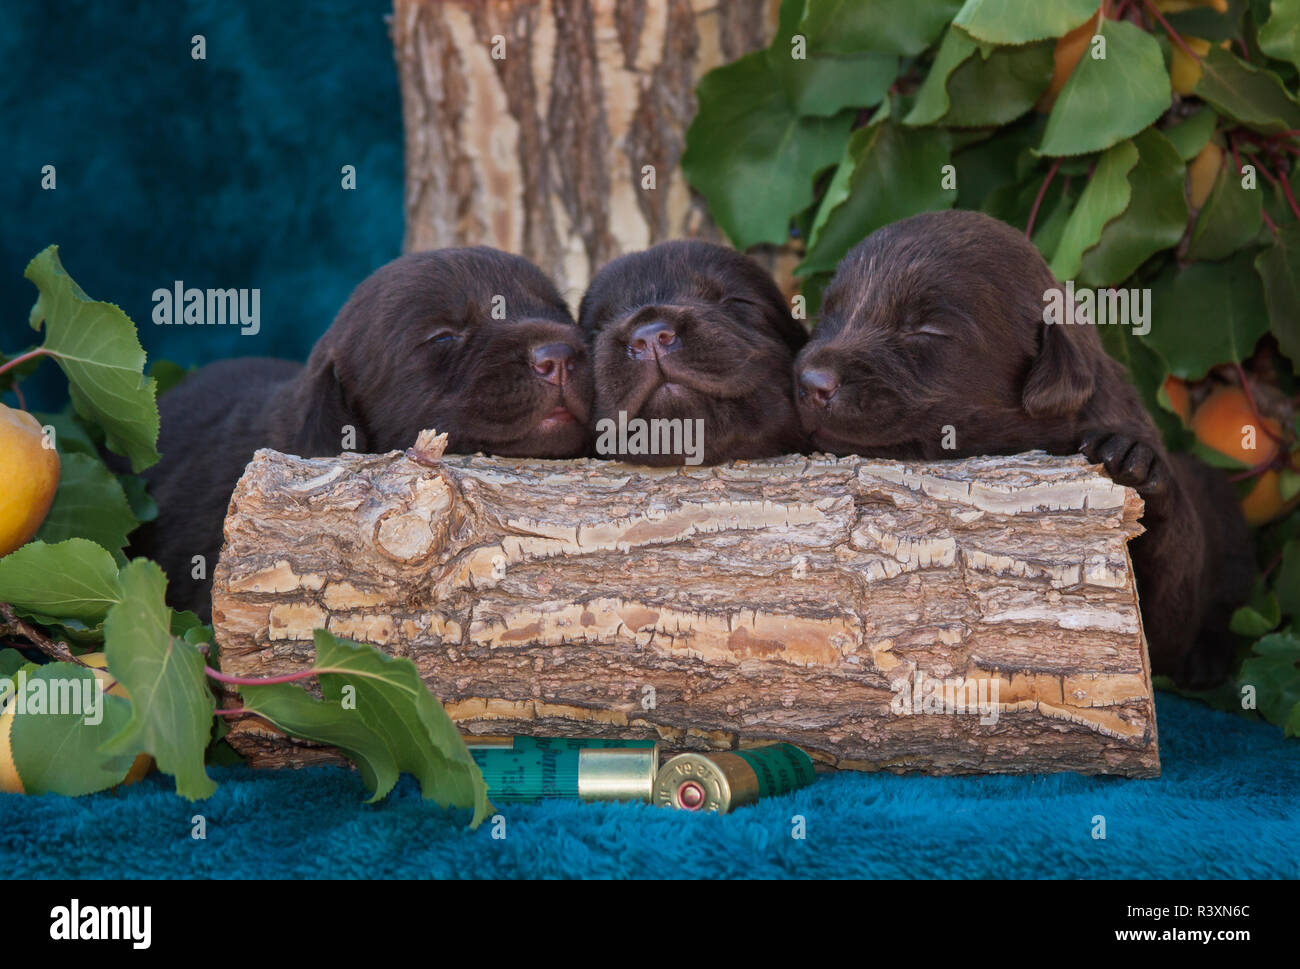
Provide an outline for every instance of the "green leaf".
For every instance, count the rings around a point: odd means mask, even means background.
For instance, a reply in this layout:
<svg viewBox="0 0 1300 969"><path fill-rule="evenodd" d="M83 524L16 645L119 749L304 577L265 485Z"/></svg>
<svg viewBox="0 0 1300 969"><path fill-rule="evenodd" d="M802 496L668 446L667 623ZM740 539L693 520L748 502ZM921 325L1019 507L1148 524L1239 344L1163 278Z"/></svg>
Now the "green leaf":
<svg viewBox="0 0 1300 969"><path fill-rule="evenodd" d="M1097 0L1053 0L1049 2L1026 2L1022 0L967 0L953 21L977 39L992 44L1019 44L1059 37L1087 21L1097 10Z"/></svg>
<svg viewBox="0 0 1300 969"><path fill-rule="evenodd" d="M133 516L141 523L156 520L158 513L158 507L155 501L148 491L148 483L141 477L129 474L121 474L117 476L126 498Z"/></svg>
<svg viewBox="0 0 1300 969"><path fill-rule="evenodd" d="M1284 502L1289 502L1300 493L1300 473L1288 467L1282 469L1279 474L1279 494Z"/></svg>
<svg viewBox="0 0 1300 969"><path fill-rule="evenodd" d="M61 455L75 452L98 458L99 453L94 441L86 430L74 417L70 406L62 412L33 412L33 416L45 427L53 428L53 444Z"/></svg>
<svg viewBox="0 0 1300 969"><path fill-rule="evenodd" d="M1058 248L1071 215L1077 202L1077 197L1073 187L1067 188L1064 182L1054 181L1044 196L1031 240L1046 260Z"/></svg>
<svg viewBox="0 0 1300 969"><path fill-rule="evenodd" d="M203 657L196 647L170 634L171 612L164 602L166 580L160 568L150 560L136 559L121 572L122 600L110 610L105 622L105 650L110 671L131 697L132 715L129 723L106 743L103 751L114 754L152 753L161 771L175 776L177 794L191 800L206 798L217 788L204 769L204 755L211 732L215 703L205 677Z"/></svg>
<svg viewBox="0 0 1300 969"><path fill-rule="evenodd" d="M898 73L899 63L896 56L867 54L854 57L809 57L797 60L790 58L780 74L788 97L797 116L831 118L846 108L863 108L876 105L884 98Z"/></svg>
<svg viewBox="0 0 1300 969"><path fill-rule="evenodd" d="M982 204L993 191L1018 181L1031 170L1036 170L1041 160L1029 150L1039 142L1046 117L1034 113L1014 124L1000 129L990 138L960 149L953 148L952 161L958 173L958 208L981 209ZM1018 162L1023 158L1027 160L1026 171L1020 171ZM1042 178L1043 172L1038 170L1038 183Z"/></svg>
<svg viewBox="0 0 1300 969"><path fill-rule="evenodd" d="M52 793L77 797L114 786L123 780L134 762L133 754L110 755L99 752L100 745L125 725L130 717L130 702L104 693L90 669L69 663L49 663L26 675L25 689L30 702L34 689L44 695L42 713L30 709L14 718L11 736L11 746L15 765L27 794Z"/></svg>
<svg viewBox="0 0 1300 969"><path fill-rule="evenodd" d="M1272 724L1284 725L1291 721L1293 711L1300 700L1300 638L1286 633L1274 633L1258 641L1252 648L1253 654L1244 661L1238 678L1239 684L1254 686L1256 691L1256 703L1259 713Z"/></svg>
<svg viewBox="0 0 1300 969"><path fill-rule="evenodd" d="M111 555L99 545L82 538L74 538L55 544L33 541L0 559L0 601L8 602L24 615L77 620L87 624L97 624L122 597L117 568Z"/></svg>
<svg viewBox="0 0 1300 969"><path fill-rule="evenodd" d="M1039 167L1030 167L1022 177L1022 181L1006 184L989 193L978 209L1023 231L1027 229L1029 216L1042 189L1046 175L1046 167L1041 165L1042 159L1030 152L1031 157ZM1042 196L1032 241L1044 254L1044 259L1049 259L1059 245L1082 188L1087 186L1071 183L1069 193L1064 191L1066 182L1059 170ZM1061 225L1050 232L1043 232L1044 220L1061 221ZM1050 240L1052 244L1048 251L1043 248ZM1059 211L1064 204L1066 211Z"/></svg>
<svg viewBox="0 0 1300 969"><path fill-rule="evenodd" d="M1262 280L1270 327L1282 352L1296 365L1300 367L1300 223L1292 222L1280 231L1270 247L1260 252L1254 263L1256 271Z"/></svg>
<svg viewBox="0 0 1300 969"><path fill-rule="evenodd" d="M420 783L423 796L445 806L473 809L472 826L476 826L488 815L487 787L452 720L422 681L410 659L390 657L372 647L340 639L319 628L314 634L317 657L315 668L325 699L341 703L347 686L353 689L356 708L366 725L383 737L399 770L413 774Z"/></svg>
<svg viewBox="0 0 1300 969"><path fill-rule="evenodd" d="M1084 252L1097 243L1107 223L1119 217L1129 205L1131 192L1127 175L1139 162L1139 152L1133 141L1123 141L1102 155L1066 226L1059 245L1050 262L1053 273L1061 280L1072 279L1078 274Z"/></svg>
<svg viewBox="0 0 1300 969"><path fill-rule="evenodd" d="M917 95L911 111L902 121L911 126L938 124L950 127L981 127L1002 125L1019 117L1031 109L1051 80L1054 64L1051 44L1037 44L1021 47L999 48L986 57L978 53L978 45L960 30L955 28L948 31L941 44L934 63Z"/></svg>
<svg viewBox="0 0 1300 969"><path fill-rule="evenodd" d="M1250 0L1228 0L1228 11L1222 14L1212 6L1202 6L1165 14L1165 19L1175 31L1185 38L1189 36L1215 42L1227 39L1238 39L1242 37L1241 20Z"/></svg>
<svg viewBox="0 0 1300 969"><path fill-rule="evenodd" d="M343 709L338 703L319 700L290 683L240 687L243 708L262 717L291 735L330 745L341 750L356 764L366 786L373 793L368 803L380 800L390 792L399 777L393 755L382 736L366 724L356 711Z"/></svg>
<svg viewBox="0 0 1300 969"><path fill-rule="evenodd" d="M212 641L212 628L206 624L194 613L190 611L178 611L172 610L169 628L172 635L181 637L192 644Z"/></svg>
<svg viewBox="0 0 1300 969"><path fill-rule="evenodd" d="M1258 30L1258 42L1262 51L1272 58L1289 62L1300 70L1300 0L1272 0L1271 15L1266 23Z"/></svg>
<svg viewBox="0 0 1300 969"><path fill-rule="evenodd" d="M1230 52L1212 45L1202 61L1202 73L1193 92L1215 108L1219 113L1261 133L1276 134L1289 130L1300 129L1300 107L1275 74L1246 63Z"/></svg>
<svg viewBox="0 0 1300 969"><path fill-rule="evenodd" d="M1185 165L1173 146L1158 130L1151 128L1140 133L1131 142L1138 150L1139 161L1127 174L1130 201L1123 213L1105 226L1096 245L1084 252L1077 277L1086 285L1095 288L1119 285L1155 253L1177 246L1184 233L1188 216L1188 209L1184 187L1186 172Z"/></svg>
<svg viewBox="0 0 1300 969"><path fill-rule="evenodd" d="M197 368L192 367L186 368L172 361L164 359L154 360L149 369L148 374L155 381L157 394L159 397L182 382Z"/></svg>
<svg viewBox="0 0 1300 969"><path fill-rule="evenodd" d="M915 57L931 44L962 5L962 0L874 0L870 4L858 0L809 0L797 30L806 36L811 50L830 53L855 53L867 51Z"/></svg>
<svg viewBox="0 0 1300 969"><path fill-rule="evenodd" d="M1197 440L1193 440L1186 449L1194 456L1208 465L1230 472L1247 470L1249 465L1225 454Z"/></svg>
<svg viewBox="0 0 1300 969"><path fill-rule="evenodd" d="M1258 637L1277 627L1277 621L1271 617L1249 606L1242 606L1234 611L1230 623L1230 629L1234 634L1250 637Z"/></svg>
<svg viewBox="0 0 1300 969"><path fill-rule="evenodd" d="M1214 131L1218 118L1217 114L1208 107L1203 106L1188 118L1163 130L1163 134L1173 145L1184 162L1188 162L1195 158L1208 142Z"/></svg>
<svg viewBox="0 0 1300 969"><path fill-rule="evenodd" d="M0 676L10 677L29 662L18 650L11 648L0 648Z"/></svg>
<svg viewBox="0 0 1300 969"><path fill-rule="evenodd" d="M1268 633L1277 627L1281 619L1281 611L1276 598L1262 581L1256 580L1249 602L1235 610L1230 620L1230 628L1233 633L1252 638L1257 638Z"/></svg>
<svg viewBox="0 0 1300 969"><path fill-rule="evenodd" d="M795 57L796 45L794 41L805 5L804 0L782 0L776 36L765 52L769 69L779 80L795 113L800 116L830 117L849 107L868 107L881 102L898 73L899 59L897 55L858 51L828 55L811 49L807 43L800 42L801 56Z"/></svg>
<svg viewBox="0 0 1300 969"><path fill-rule="evenodd" d="M145 356L132 321L115 305L91 300L70 277L61 265L56 246L49 246L27 265L25 275L41 292L30 314L31 327L39 331L45 325L45 347L68 376L71 397L78 414L104 428L108 449L130 458L133 470L140 471L160 459L155 446L160 428L153 381L142 377Z"/></svg>
<svg viewBox="0 0 1300 969"><path fill-rule="evenodd" d="M1196 219L1185 255L1188 260L1214 260L1226 258L1257 236L1262 224L1263 191L1245 188L1228 155L1220 167L1210 194Z"/></svg>
<svg viewBox="0 0 1300 969"><path fill-rule="evenodd" d="M61 460L60 477L53 503L47 516L36 535L37 539L52 544L71 538L85 538L109 550L120 566L127 562L121 551L127 543L127 536L138 524L118 479L99 459L82 453L68 453Z"/></svg>
<svg viewBox="0 0 1300 969"><path fill-rule="evenodd" d="M808 319L815 320L820 308L825 290L833 278L833 273L823 272L804 277L800 282L800 293L806 298L806 308Z"/></svg>
<svg viewBox="0 0 1300 969"><path fill-rule="evenodd" d="M1268 327L1262 290L1252 269L1253 252L1241 251L1228 261L1191 263L1176 272L1171 270L1161 274L1152 287L1152 324L1145 340L1158 351L1168 364L1173 374L1186 380L1199 380L1215 365L1247 359Z"/></svg>
<svg viewBox="0 0 1300 969"><path fill-rule="evenodd" d="M1079 155L1106 149L1136 134L1159 118L1171 105L1170 81L1159 45L1152 36L1131 23L1106 20L1101 23L1099 33L1105 40L1105 58L1093 59L1091 47L1085 51L1052 108L1039 152L1044 156Z"/></svg>
<svg viewBox="0 0 1300 969"><path fill-rule="evenodd" d="M879 120L855 132L818 211L803 263L796 270L797 276L833 270L848 250L876 229L896 220L925 211L952 207L957 191L942 188L943 167L950 163L947 134L937 129L904 129L883 115Z"/></svg>
<svg viewBox="0 0 1300 969"><path fill-rule="evenodd" d="M706 74L697 87L699 109L686 134L682 165L687 181L707 198L711 215L737 248L744 249L762 243L780 244L787 238L791 216L813 203L813 176L836 161L842 151L856 112L846 111L832 118L800 117L779 77L769 67L766 52L759 51Z"/></svg>

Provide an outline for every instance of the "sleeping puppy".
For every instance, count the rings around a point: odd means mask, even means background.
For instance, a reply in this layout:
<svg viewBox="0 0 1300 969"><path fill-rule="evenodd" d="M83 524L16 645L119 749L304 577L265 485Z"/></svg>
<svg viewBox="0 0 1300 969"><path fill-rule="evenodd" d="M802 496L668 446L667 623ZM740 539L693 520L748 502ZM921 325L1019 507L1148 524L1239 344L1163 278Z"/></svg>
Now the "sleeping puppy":
<svg viewBox="0 0 1300 969"><path fill-rule="evenodd" d="M160 510L156 520L136 533L130 553L155 558L168 573L171 604L210 616L210 576L222 542L222 524L233 488L256 449L266 447L305 457L336 455L344 450L382 452L412 446L420 429L433 428L449 434L448 452L555 458L578 456L587 451L592 382L587 352L570 313L551 281L527 260L483 247L413 253L390 262L361 283L315 346L305 366L277 359L230 359L204 367L160 399L162 460L145 474ZM205 568L197 571L193 557L203 555Z"/></svg>
<svg viewBox="0 0 1300 969"><path fill-rule="evenodd" d="M878 230L848 253L825 293L820 324L796 363L795 381L801 418L817 450L897 458L938 459L1041 449L1062 455L1080 452L1103 465L1115 482L1134 487L1145 501L1144 534L1131 543L1153 669L1192 687L1212 684L1227 674L1235 650L1227 626L1231 611L1248 593L1252 572L1250 541L1233 488L1221 474L1185 455L1170 455L1123 367L1105 353L1094 326L1044 324L1045 296L1061 287L1031 242L1009 225L974 211L946 211L919 215ZM944 425L955 430L955 449L944 448Z"/></svg>
<svg viewBox="0 0 1300 969"><path fill-rule="evenodd" d="M790 365L806 337L770 276L750 259L732 249L697 241L674 241L613 260L595 276L580 305L579 324L593 347L598 455L654 465L711 464L737 459L772 456L799 450L804 444L789 384ZM667 420L685 427L691 454L680 447L640 447L633 436L604 432L620 424L634 428L642 421L653 427L669 427ZM689 440L696 428L702 435L702 448Z"/></svg>

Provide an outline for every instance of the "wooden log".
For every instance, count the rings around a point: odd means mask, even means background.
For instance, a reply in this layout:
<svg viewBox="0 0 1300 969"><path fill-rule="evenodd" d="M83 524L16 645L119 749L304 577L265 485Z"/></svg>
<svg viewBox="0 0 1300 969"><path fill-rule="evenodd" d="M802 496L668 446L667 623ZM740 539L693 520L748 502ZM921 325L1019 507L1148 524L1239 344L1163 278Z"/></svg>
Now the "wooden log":
<svg viewBox="0 0 1300 969"><path fill-rule="evenodd" d="M1068 770L1153 777L1159 770L1149 665L1126 542L1140 532L1141 501L1082 461L1035 454L925 464L855 458L791 457L708 468L657 469L593 460L547 461L447 456L427 432L411 451L306 460L267 450L258 451L232 496L215 583L212 616L224 670L242 675L279 675L309 666L317 626L409 658L466 733L659 737L669 749L727 748L774 740L796 742L826 764L847 768L956 772ZM250 719L238 722L229 738L254 764L310 764L336 755Z"/></svg>
<svg viewBox="0 0 1300 969"><path fill-rule="evenodd" d="M526 256L550 275L575 307L592 275L611 258L669 239L694 238L723 241L703 198L689 188L679 168L686 130L696 112L695 86L704 73L765 46L775 32L779 2L769 0L394 0L391 30L402 98L405 141L406 223L405 250L484 244ZM796 245L756 250L753 254L793 293L792 270L801 256Z"/></svg>

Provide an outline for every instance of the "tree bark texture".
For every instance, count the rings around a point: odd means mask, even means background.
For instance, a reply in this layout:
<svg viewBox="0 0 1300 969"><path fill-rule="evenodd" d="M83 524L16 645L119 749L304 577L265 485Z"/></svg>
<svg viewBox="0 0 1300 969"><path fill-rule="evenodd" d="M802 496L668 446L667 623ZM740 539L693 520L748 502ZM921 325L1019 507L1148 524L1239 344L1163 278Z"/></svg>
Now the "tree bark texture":
<svg viewBox="0 0 1300 969"><path fill-rule="evenodd" d="M410 659L465 733L660 738L668 749L723 749L776 740L799 744L824 763L844 768L970 772L1078 771L1154 777L1159 769L1149 667L1127 541L1140 533L1141 500L1082 461L1037 454L936 463L792 457L709 468L655 469L612 462L445 457L427 431L412 451L306 460L263 449L251 462L232 497L215 581L213 619L224 671L242 675L279 675L311 665L313 629L320 627ZM229 739L256 764L309 764L338 756L322 748L289 740L252 718L237 723ZM980 714L950 711L982 684L990 704ZM927 706L922 697L939 680L952 689L948 706Z"/></svg>
<svg viewBox="0 0 1300 969"><path fill-rule="evenodd" d="M394 0L392 34L402 96L406 149L406 251L481 243L526 256L548 273L575 306L592 275L611 258L668 239L694 237L722 241L702 198L688 188L679 167L686 130L696 110L695 85L705 72L766 45L775 31L778 2L770 0ZM797 254L787 247L755 253L789 292ZM643 166L654 166L655 187L643 187Z"/></svg>

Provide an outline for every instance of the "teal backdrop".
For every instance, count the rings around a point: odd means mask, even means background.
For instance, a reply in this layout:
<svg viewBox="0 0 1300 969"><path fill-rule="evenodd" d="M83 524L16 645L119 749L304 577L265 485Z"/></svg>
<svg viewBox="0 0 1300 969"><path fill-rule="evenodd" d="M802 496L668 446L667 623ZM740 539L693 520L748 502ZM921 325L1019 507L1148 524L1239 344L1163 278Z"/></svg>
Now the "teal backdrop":
<svg viewBox="0 0 1300 969"><path fill-rule="evenodd" d="M147 353L190 366L226 356L261 355L303 358L360 279L400 252L403 231L401 103L386 19L392 4L386 0L169 0L162 2L63 0L0 0L0 104L1 210L5 216L0 252L0 349L12 353L40 342L25 323L36 291L21 275L29 259L49 243L58 243L64 266L91 297L117 303L136 321ZM151 319L153 290L172 287L177 279L188 287L261 289L261 330L245 337L234 327L155 326ZM66 384L56 366L48 362L24 386L29 406L57 407L66 399ZM41 189L44 165L56 166L56 189ZM342 188L344 165L356 166L356 190ZM193 35L205 37L206 60L191 57Z"/></svg>

